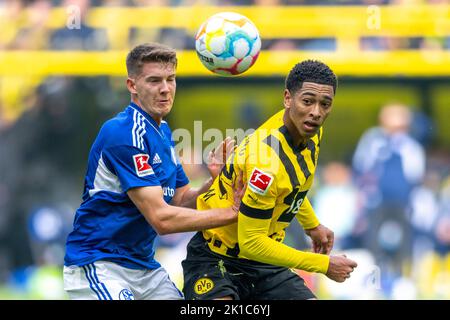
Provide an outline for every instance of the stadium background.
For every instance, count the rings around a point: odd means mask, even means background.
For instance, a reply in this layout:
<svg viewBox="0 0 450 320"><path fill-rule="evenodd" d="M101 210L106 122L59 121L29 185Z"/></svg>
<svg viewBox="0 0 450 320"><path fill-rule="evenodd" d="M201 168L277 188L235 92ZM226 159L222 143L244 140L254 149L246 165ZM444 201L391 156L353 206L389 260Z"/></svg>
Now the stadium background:
<svg viewBox="0 0 450 320"><path fill-rule="evenodd" d="M202 129L254 128L281 107L284 77L295 63L306 58L316 58L328 63L338 75L340 82L332 116L326 124L317 177L311 196L317 207L338 199L321 219L335 227L337 249L361 264L347 283L336 285L320 275L302 274L320 299L450 299L450 125L450 8L449 1L347 0L314 1L268 0L233 1L229 0L105 0L33 1L5 0L0 5L0 299L66 299L62 286L62 264L65 237L71 228L74 211L80 203L87 153L101 123L122 109L130 99L125 87L125 56L129 49L141 42L160 41L177 49L179 56L178 85L174 108L168 119L173 128L185 128L194 132L194 121L202 121ZM378 114L382 107L393 102L407 105L414 115L410 133L426 151L426 171L408 201L404 203L404 214L397 224L370 238L364 237L390 217L390 210L380 214L377 224L367 226L361 203L363 196L355 174L353 158L358 141L366 130L378 125ZM193 51L195 31L206 18L219 11L234 11L246 15L257 25L262 38L262 51L255 65L241 77L232 78L214 76L202 66ZM157 255L179 286L182 280L180 263L190 233L161 237ZM299 248L309 248L300 227L294 225L289 229L287 242ZM205 177L205 167L185 164L186 171L195 185ZM327 198L320 190L330 191Z"/></svg>

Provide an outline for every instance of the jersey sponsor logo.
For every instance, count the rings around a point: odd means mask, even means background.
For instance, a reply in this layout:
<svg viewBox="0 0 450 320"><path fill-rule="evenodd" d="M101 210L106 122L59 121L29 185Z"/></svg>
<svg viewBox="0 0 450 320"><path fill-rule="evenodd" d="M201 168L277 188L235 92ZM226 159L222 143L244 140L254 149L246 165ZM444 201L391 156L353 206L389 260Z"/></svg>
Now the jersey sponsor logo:
<svg viewBox="0 0 450 320"><path fill-rule="evenodd" d="M270 175L265 173L259 169L258 168L254 168L254 169L249 180L248 184L252 191L256 193L264 195L267 191L271 184L274 178Z"/></svg>
<svg viewBox="0 0 450 320"><path fill-rule="evenodd" d="M201 278L197 280L194 285L194 290L196 294L200 295L204 294L208 292L214 288L214 283L211 279L207 278Z"/></svg>
<svg viewBox="0 0 450 320"><path fill-rule="evenodd" d="M135 300L134 297L133 293L128 289L122 289L119 294L119 300Z"/></svg>
<svg viewBox="0 0 450 320"><path fill-rule="evenodd" d="M176 191L172 188L168 187L163 187L163 194L164 196L168 196L173 197L175 192Z"/></svg>
<svg viewBox="0 0 450 320"><path fill-rule="evenodd" d="M133 156L133 160L135 167L136 173L139 177L143 177L149 175L154 174L154 172L152 168L148 163L149 157L149 155L145 154L138 154Z"/></svg>
<svg viewBox="0 0 450 320"><path fill-rule="evenodd" d="M158 153L157 152L153 158L152 163L153 164L157 164L162 163L162 161Z"/></svg>

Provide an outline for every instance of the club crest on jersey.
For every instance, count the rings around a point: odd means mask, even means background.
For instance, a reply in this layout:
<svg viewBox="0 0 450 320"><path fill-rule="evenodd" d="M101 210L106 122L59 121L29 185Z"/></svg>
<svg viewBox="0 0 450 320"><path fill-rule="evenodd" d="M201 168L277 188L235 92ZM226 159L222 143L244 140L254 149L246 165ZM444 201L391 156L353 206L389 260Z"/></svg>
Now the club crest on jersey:
<svg viewBox="0 0 450 320"><path fill-rule="evenodd" d="M134 296L132 292L128 289L122 289L119 294L119 300L134 300Z"/></svg>
<svg viewBox="0 0 450 320"><path fill-rule="evenodd" d="M197 280L194 285L194 289L195 293L199 295L204 294L208 292L214 288L214 283L211 279L207 278L201 278Z"/></svg>
<svg viewBox="0 0 450 320"><path fill-rule="evenodd" d="M149 155L145 154L138 154L133 156L133 160L136 172L136 173L139 177L143 177L149 175L154 174L154 172L151 166L148 162L149 158Z"/></svg>
<svg viewBox="0 0 450 320"><path fill-rule="evenodd" d="M265 173L257 168L254 168L248 183L250 189L256 193L264 195L266 193L270 186L274 178L270 175Z"/></svg>

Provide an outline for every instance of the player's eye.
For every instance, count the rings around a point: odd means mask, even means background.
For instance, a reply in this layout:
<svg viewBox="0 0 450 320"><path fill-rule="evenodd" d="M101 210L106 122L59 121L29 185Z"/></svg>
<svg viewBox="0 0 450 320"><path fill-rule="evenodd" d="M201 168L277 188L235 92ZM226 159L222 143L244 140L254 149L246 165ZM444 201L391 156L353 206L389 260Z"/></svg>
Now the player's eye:
<svg viewBox="0 0 450 320"><path fill-rule="evenodd" d="M332 105L331 104L330 102L322 102L322 104L321 104L323 108L328 108Z"/></svg>
<svg viewBox="0 0 450 320"><path fill-rule="evenodd" d="M303 103L306 105L310 105L312 102L312 100L308 99L303 99Z"/></svg>

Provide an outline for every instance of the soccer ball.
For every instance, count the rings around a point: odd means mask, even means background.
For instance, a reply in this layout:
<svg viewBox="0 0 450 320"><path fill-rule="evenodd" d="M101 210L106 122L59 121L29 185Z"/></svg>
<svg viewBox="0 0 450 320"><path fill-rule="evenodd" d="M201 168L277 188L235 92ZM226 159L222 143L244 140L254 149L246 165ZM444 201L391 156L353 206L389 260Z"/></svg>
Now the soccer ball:
<svg viewBox="0 0 450 320"><path fill-rule="evenodd" d="M254 64L258 57L261 47L261 41L258 30L250 20L241 14L230 12L222 12L212 16L203 23L196 34L195 41L197 55L204 66L211 71L217 74L225 76L233 76L238 75L246 71Z"/></svg>

